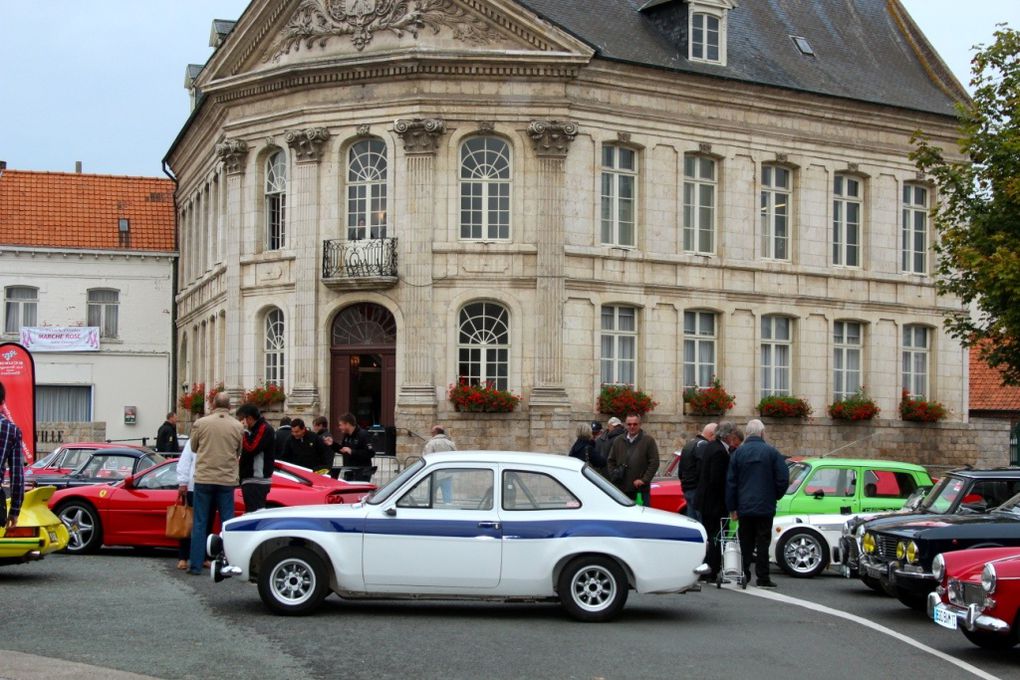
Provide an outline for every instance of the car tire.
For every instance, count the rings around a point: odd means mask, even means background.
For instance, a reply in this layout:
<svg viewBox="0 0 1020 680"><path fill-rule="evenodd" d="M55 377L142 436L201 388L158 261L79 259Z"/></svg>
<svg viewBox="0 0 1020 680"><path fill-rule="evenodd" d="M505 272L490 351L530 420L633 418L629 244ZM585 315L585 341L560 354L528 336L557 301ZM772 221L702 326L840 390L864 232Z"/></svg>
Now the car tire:
<svg viewBox="0 0 1020 680"><path fill-rule="evenodd" d="M895 596L902 604L917 611L925 611L927 600L927 594L920 594L897 588Z"/></svg>
<svg viewBox="0 0 1020 680"><path fill-rule="evenodd" d="M55 513L68 529L69 540L64 552L72 554L88 554L96 552L102 546L102 528L98 512L90 503L83 501L70 501L61 504L55 509Z"/></svg>
<svg viewBox="0 0 1020 680"><path fill-rule="evenodd" d="M995 633L990 631L978 630L971 631L961 626L961 630L966 638L975 645L983 649L1000 651L1010 649L1018 643L1016 627L1008 634Z"/></svg>
<svg viewBox="0 0 1020 680"><path fill-rule="evenodd" d="M884 595L887 594L881 583L881 581L865 574L860 574L859 578L867 587L876 592Z"/></svg>
<svg viewBox="0 0 1020 680"><path fill-rule="evenodd" d="M787 575L797 578L810 578L820 574L829 564L829 548L825 541L813 531L801 529L791 529L784 534L777 543L776 552L776 561L780 567Z"/></svg>
<svg viewBox="0 0 1020 680"><path fill-rule="evenodd" d="M563 607L571 617L583 622L603 622L611 620L616 617L625 605L629 592L629 584L623 570L615 560L604 556L593 555L576 558L567 564L559 576L557 589Z"/></svg>
<svg viewBox="0 0 1020 680"><path fill-rule="evenodd" d="M276 550L265 559L259 568L258 589L263 603L274 613L282 615L303 615L314 611L329 593L329 574L323 561L313 550L300 546L289 546Z"/></svg>

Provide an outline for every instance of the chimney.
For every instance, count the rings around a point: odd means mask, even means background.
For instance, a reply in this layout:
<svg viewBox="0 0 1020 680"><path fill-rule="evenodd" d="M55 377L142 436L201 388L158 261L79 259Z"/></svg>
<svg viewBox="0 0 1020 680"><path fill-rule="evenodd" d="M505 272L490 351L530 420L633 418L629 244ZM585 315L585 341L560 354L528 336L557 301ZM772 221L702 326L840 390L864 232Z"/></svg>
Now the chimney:
<svg viewBox="0 0 1020 680"><path fill-rule="evenodd" d="M75 164L75 173L77 174L81 174L83 170L83 166L82 161L76 161Z"/></svg>
<svg viewBox="0 0 1020 680"><path fill-rule="evenodd" d="M4 160L0 160L0 171L3 171L7 169L7 162Z"/></svg>

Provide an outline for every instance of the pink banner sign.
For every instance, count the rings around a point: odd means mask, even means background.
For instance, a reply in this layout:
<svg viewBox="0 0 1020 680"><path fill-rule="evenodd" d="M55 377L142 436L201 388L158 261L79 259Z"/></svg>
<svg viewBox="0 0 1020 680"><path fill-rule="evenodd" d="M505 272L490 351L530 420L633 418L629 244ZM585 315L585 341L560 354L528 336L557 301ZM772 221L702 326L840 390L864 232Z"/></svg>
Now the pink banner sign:
<svg viewBox="0 0 1020 680"><path fill-rule="evenodd" d="M21 344L31 352L74 352L99 351L100 347L99 327L22 327L20 337Z"/></svg>
<svg viewBox="0 0 1020 680"><path fill-rule="evenodd" d="M0 348L0 380L4 385L7 399L1 408L4 417L14 422L21 429L25 460L29 464L34 461L35 443L35 370L33 358L21 345L14 343L1 343Z"/></svg>

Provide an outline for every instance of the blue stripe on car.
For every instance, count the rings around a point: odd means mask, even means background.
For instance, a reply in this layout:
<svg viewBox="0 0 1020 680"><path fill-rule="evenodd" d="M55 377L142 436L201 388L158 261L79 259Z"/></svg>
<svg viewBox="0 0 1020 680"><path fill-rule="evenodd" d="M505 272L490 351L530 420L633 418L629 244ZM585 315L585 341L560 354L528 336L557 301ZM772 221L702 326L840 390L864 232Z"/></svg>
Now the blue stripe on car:
<svg viewBox="0 0 1020 680"><path fill-rule="evenodd" d="M358 518L343 519L294 517L290 518L254 518L233 523L223 529L230 532L271 531L312 531L336 533L351 533L362 532L379 535L406 535L469 538L479 536L500 536L514 540L525 540L576 537L609 537L666 540L702 543L700 531L693 528L636 522L579 520L513 521L500 522L501 529L479 526L479 520L368 519Z"/></svg>

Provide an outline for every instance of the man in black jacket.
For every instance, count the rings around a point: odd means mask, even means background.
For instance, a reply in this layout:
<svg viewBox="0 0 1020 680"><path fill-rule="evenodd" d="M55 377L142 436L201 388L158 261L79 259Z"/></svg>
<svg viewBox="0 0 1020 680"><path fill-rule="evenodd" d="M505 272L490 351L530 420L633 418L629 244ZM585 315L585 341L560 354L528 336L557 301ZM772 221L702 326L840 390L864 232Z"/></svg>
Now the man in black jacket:
<svg viewBox="0 0 1020 680"><path fill-rule="evenodd" d="M277 457L280 458L291 436L291 418L287 416L283 416L280 420L279 425L275 432Z"/></svg>
<svg viewBox="0 0 1020 680"><path fill-rule="evenodd" d="M332 466L333 454L317 435L307 429L303 420L296 418L291 421L291 436L287 441L282 451L278 453L277 458L315 471L328 470Z"/></svg>
<svg viewBox="0 0 1020 680"><path fill-rule="evenodd" d="M180 449L178 444L176 423L177 417L175 412L169 412L166 417L166 421L158 429L156 441L156 452L179 453Z"/></svg>
<svg viewBox="0 0 1020 680"><path fill-rule="evenodd" d="M702 464L702 454L706 443L714 441L717 423L709 423L703 428L702 432L686 442L682 448L678 468L678 473L686 503L685 514L695 520L700 520L699 514L696 509L697 499L697 490L700 483Z"/></svg>
<svg viewBox="0 0 1020 680"><path fill-rule="evenodd" d="M372 474L372 459L375 454L372 440L366 436L365 431L358 427L356 419L352 413L346 413L340 417L339 427L344 436L340 444L340 449L345 467L359 468L352 473L351 481L370 481Z"/></svg>
<svg viewBox="0 0 1020 680"><path fill-rule="evenodd" d="M266 507L266 499L270 489L274 466L276 446L275 432L254 404L246 403L238 408L237 415L245 426L245 432L242 442L242 450L239 462L239 472L242 494L246 512L251 512Z"/></svg>
<svg viewBox="0 0 1020 680"><path fill-rule="evenodd" d="M700 459L700 481L695 493L696 510L708 535L706 561L711 570L708 580L715 580L722 566L721 547L718 538L723 518L727 515L726 500L726 482L731 450L736 447L737 433L735 426L729 422L719 423L717 430L713 424L712 441L707 441L697 448Z"/></svg>

